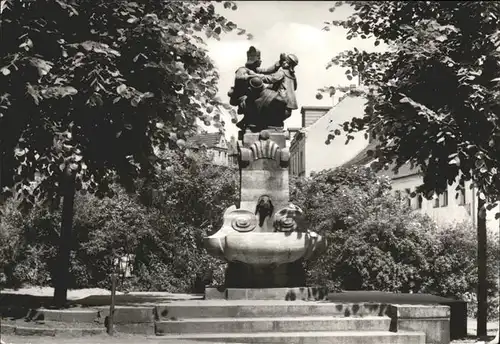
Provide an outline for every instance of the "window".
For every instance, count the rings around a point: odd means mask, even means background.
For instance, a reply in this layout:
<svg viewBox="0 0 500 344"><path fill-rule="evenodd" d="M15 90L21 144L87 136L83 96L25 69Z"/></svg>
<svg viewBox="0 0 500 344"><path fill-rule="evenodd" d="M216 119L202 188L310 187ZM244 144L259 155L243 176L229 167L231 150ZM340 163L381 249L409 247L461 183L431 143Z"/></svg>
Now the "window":
<svg viewBox="0 0 500 344"><path fill-rule="evenodd" d="M405 201L407 206L410 207L411 207L412 200L411 199L411 190L407 188L408 189L405 189L406 194L405 197Z"/></svg>
<svg viewBox="0 0 500 344"><path fill-rule="evenodd" d="M305 167L304 158L303 152L301 150L300 154L299 167L299 172L303 172L305 168L303 167Z"/></svg>
<svg viewBox="0 0 500 344"><path fill-rule="evenodd" d="M466 198L465 189L463 188L461 189L460 189L458 197L459 199L459 205L465 205L466 203Z"/></svg>
<svg viewBox="0 0 500 344"><path fill-rule="evenodd" d="M423 201L423 197L420 193L417 197L417 209L422 209Z"/></svg>
<svg viewBox="0 0 500 344"><path fill-rule="evenodd" d="M444 191L442 195L442 202L441 207L445 207L448 206L448 191Z"/></svg>
<svg viewBox="0 0 500 344"><path fill-rule="evenodd" d="M399 200L401 200L401 191L399 190L395 190L394 194L396 199Z"/></svg>
<svg viewBox="0 0 500 344"><path fill-rule="evenodd" d="M438 208L440 205L440 199L439 195L435 195L434 202L434 208Z"/></svg>

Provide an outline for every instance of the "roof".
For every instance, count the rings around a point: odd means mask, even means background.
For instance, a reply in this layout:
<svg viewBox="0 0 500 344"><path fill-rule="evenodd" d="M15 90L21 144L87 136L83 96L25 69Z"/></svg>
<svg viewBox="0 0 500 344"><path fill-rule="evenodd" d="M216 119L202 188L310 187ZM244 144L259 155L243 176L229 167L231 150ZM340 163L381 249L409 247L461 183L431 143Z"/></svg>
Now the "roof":
<svg viewBox="0 0 500 344"><path fill-rule="evenodd" d="M213 133L203 133L192 136L187 139L187 142L188 146L203 146L203 145L209 148L217 147L220 141L223 134L219 132L215 132Z"/></svg>
<svg viewBox="0 0 500 344"><path fill-rule="evenodd" d="M368 151L373 150L376 148L377 142L373 139L367 146L354 157L350 160L343 164L344 167L350 167L356 165L365 165L371 162L373 159L369 154L368 156Z"/></svg>
<svg viewBox="0 0 500 344"><path fill-rule="evenodd" d="M328 111L333 107L331 106L302 106L300 112L302 113L306 110L313 110L324 111Z"/></svg>
<svg viewBox="0 0 500 344"><path fill-rule="evenodd" d="M382 175L387 176L394 180L405 177L419 174L420 170L417 168L412 169L409 163L400 166L397 173L394 172L395 163L389 165L387 170L383 169L377 172L377 175ZM376 148L378 142L375 140L371 140L367 146L354 157L346 163L341 166L345 167L349 167L357 165L366 165L376 160L372 156L368 155L368 151L373 150Z"/></svg>
<svg viewBox="0 0 500 344"><path fill-rule="evenodd" d="M377 172L378 175L382 175L390 177L392 180L410 176L417 175L420 173L420 169L416 168L411 169L411 164L407 163L399 167L398 174L393 171L395 164L391 164L387 170L382 170Z"/></svg>

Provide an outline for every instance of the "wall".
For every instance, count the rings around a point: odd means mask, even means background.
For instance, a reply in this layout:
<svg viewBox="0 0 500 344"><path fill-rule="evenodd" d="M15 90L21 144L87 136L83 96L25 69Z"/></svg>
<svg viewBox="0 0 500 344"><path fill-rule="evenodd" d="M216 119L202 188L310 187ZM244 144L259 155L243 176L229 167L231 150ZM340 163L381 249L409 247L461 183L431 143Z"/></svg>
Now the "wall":
<svg viewBox="0 0 500 344"><path fill-rule="evenodd" d="M445 205L445 195L434 196L434 199L428 200L422 197L421 208L417 207L419 202L417 196L409 200L412 209L426 214L439 224L444 225L466 221L470 221L471 225L475 227L477 215L477 197L474 190L470 188L470 183L466 183L465 188L465 195L455 190L459 183L455 183L448 187L447 205ZM405 190L408 189L412 192L422 183L422 177L418 174L401 178L397 178L392 180L393 193L396 195L399 190L403 200L407 199ZM498 207L487 212L487 228L492 231L498 231L499 223L495 218L495 214L500 208ZM436 199L440 201L437 207Z"/></svg>
<svg viewBox="0 0 500 344"><path fill-rule="evenodd" d="M309 106L305 106L301 108L302 122L302 127L305 128L309 127L325 115L331 108L332 107L319 107Z"/></svg>
<svg viewBox="0 0 500 344"><path fill-rule="evenodd" d="M213 148L208 150L208 154L211 156L213 164L228 166L229 164L228 155L227 150Z"/></svg>
<svg viewBox="0 0 500 344"><path fill-rule="evenodd" d="M306 163L305 168L305 174L308 175L313 171L319 171L340 166L347 162L364 149L368 144L368 140L364 138L364 132L354 134L355 139L350 141L348 145L345 144L345 137L342 135L337 137L327 145L325 142L331 130L342 128L338 125L350 120L354 117L359 117L363 115L366 101L364 97L348 96L335 106L324 116L316 121L313 125L306 129L305 159Z"/></svg>
<svg viewBox="0 0 500 344"><path fill-rule="evenodd" d="M290 166L289 170L292 175L298 175L302 176L305 172L306 161L305 148L306 144L304 134L299 134L298 139L294 142L292 142L292 146L290 148Z"/></svg>

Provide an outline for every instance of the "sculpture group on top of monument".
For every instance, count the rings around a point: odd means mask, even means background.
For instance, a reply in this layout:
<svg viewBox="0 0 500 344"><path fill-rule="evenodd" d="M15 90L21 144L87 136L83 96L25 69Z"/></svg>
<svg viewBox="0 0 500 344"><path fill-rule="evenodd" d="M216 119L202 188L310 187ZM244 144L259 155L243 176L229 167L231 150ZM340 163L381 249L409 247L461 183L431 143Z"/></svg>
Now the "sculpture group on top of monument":
<svg viewBox="0 0 500 344"><path fill-rule="evenodd" d="M291 111L298 108L295 93L297 86L297 81L295 75L295 68L298 64L298 59L295 55L282 53L278 62L268 68L264 68L260 67L262 62L259 50L252 46L247 52L247 61L244 67L240 67L236 72L234 85L228 93L230 100L230 104L238 107L238 114L243 114L244 118L236 125L244 131L249 128L252 132L259 132L264 129L271 127L284 127L284 120L291 116Z"/></svg>

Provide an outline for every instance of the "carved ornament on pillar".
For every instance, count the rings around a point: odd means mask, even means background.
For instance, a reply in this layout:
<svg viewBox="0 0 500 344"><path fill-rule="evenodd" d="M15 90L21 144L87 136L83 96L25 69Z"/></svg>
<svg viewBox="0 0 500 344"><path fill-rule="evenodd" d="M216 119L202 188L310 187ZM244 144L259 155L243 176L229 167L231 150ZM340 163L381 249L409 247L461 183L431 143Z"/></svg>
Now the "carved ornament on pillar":
<svg viewBox="0 0 500 344"><path fill-rule="evenodd" d="M239 147L240 163L243 167L248 166L252 161L260 159L269 159L277 161L282 168L287 168L289 164L290 154L288 148L281 148L274 141L270 140L270 134L266 131L262 131L259 137L259 141L254 142L251 146L247 148L243 147Z"/></svg>

